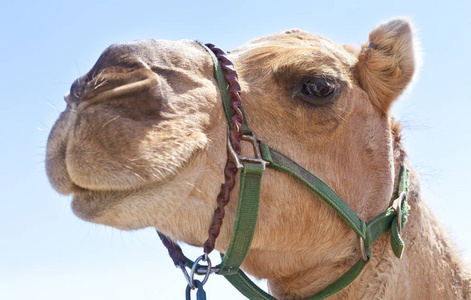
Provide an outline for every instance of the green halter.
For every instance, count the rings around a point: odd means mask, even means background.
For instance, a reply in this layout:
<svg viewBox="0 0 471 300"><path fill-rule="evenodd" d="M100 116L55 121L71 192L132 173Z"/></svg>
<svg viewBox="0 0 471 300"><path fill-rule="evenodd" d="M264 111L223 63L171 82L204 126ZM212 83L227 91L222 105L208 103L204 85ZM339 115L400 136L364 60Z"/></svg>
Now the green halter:
<svg viewBox="0 0 471 300"><path fill-rule="evenodd" d="M255 136L248 126L244 117L243 127L244 139L252 143L256 154L256 158L248 158L237 155L228 141L228 146L238 167L242 169L240 177L239 203L232 236L228 249L224 255L221 264L216 267L218 274L222 275L243 294L250 299L266 299L275 300L275 298L266 293L251 281L240 268L241 265L249 251L255 231L258 215L262 174L266 167L287 173L305 185L325 202L349 225L359 238L362 256L350 269L334 282L315 295L307 298L311 300L327 298L349 285L361 272L371 258L371 252L369 248L373 242L391 229L390 241L393 252L399 259L405 247L400 235L402 226L406 223L409 206L407 200L410 187L410 171L404 164L401 168L399 178L398 197L389 208L371 221L366 223L328 186L318 178L281 153L272 148ZM230 97L227 90L227 83L218 60L211 50L207 49L211 55L214 66L214 75L220 87L225 114L230 127L231 119L234 112L230 106ZM192 266L191 260L187 265Z"/></svg>

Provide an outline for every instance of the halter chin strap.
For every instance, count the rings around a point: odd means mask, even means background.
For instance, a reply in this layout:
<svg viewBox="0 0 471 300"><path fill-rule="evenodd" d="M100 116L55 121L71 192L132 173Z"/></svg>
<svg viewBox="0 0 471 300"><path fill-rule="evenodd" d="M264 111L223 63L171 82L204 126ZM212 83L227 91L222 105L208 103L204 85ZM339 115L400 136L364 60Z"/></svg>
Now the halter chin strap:
<svg viewBox="0 0 471 300"><path fill-rule="evenodd" d="M361 252L361 257L350 269L339 278L321 291L307 299L324 299L336 293L346 287L358 276L369 261L372 254L370 248L373 242L391 229L390 241L393 252L399 259L403 253L404 243L400 236L401 228L406 224L409 207L407 202L410 186L410 171L405 165L401 166L399 178L398 197L385 211L366 224L331 188L317 177L281 153L267 145L251 131L244 116L242 125L242 129L244 134L242 139L251 142L254 148L255 157L251 158L241 156L234 151L228 137L228 148L233 160L241 171L238 209L235 220L232 238L220 265L215 267L216 273L222 275L244 295L249 299L276 300L272 296L266 293L251 281L240 268L249 251L257 223L262 175L266 167L289 174L307 187L333 209L358 236ZM218 83L221 93L225 114L230 127L233 114L230 96L227 91L228 84L221 69L218 59L211 50L205 47L211 55L214 66L214 76ZM192 267L194 263L188 259L187 266Z"/></svg>

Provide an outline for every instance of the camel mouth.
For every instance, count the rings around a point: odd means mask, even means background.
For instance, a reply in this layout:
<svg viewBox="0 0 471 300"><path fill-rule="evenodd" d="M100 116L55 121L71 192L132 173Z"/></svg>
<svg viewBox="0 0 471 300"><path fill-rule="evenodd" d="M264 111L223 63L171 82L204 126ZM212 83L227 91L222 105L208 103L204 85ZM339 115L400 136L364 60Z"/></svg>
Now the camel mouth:
<svg viewBox="0 0 471 300"><path fill-rule="evenodd" d="M168 208L167 204L161 202L160 199L165 198L188 198L199 191L194 191L192 182L199 176L202 171L201 166L201 161L207 161L202 151L198 150L193 152L185 163L183 163L177 174L172 174L161 180L150 182L140 186L134 186L126 188L99 190L92 188L83 188L71 181L70 195L72 194L71 208L75 215L79 218L85 221L97 224L102 224L124 230L136 230L154 225L149 219L154 220L155 216L160 216L159 220L163 219ZM152 199L152 209L145 205L138 205L142 201L148 201L144 199ZM207 198L211 199L215 198L215 194Z"/></svg>
<svg viewBox="0 0 471 300"><path fill-rule="evenodd" d="M114 185L107 188L90 186L84 187L74 181L74 179L69 177L69 181L67 185L67 190L62 189L61 193L71 195L71 206L72 210L77 217L85 221L98 224L102 224L126 230L132 230L144 227L143 225L127 224L125 216L121 221L113 212L115 209L130 199L137 199L144 197L154 189L159 189L167 183L172 181L175 176L171 175L163 179L150 182L142 182L138 184L133 183L131 186Z"/></svg>
<svg viewBox="0 0 471 300"><path fill-rule="evenodd" d="M113 190L105 191L100 191L81 188L79 186L75 186L72 196L71 207L75 215L81 219L89 222L103 224L107 224L107 222L99 219L106 215L106 211L111 209L123 202L127 198L136 193L137 192L131 189L127 190L111 191Z"/></svg>
<svg viewBox="0 0 471 300"><path fill-rule="evenodd" d="M139 199L143 194L143 190L109 191L97 191L79 188L76 188L73 194L71 204L71 208L74 214L82 220L96 224L101 224L114 227L123 230L135 230L147 227L151 224L145 223L139 223L139 216L132 222L128 221L129 217L135 214L138 216L143 214L138 207L129 207L123 211L121 207L126 205L126 201L134 199Z"/></svg>

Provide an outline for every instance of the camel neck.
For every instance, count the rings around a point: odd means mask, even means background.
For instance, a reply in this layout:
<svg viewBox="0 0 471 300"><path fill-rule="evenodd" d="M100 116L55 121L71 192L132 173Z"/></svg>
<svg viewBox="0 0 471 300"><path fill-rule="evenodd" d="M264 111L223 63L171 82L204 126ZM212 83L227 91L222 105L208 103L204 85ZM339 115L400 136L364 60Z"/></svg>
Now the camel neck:
<svg viewBox="0 0 471 300"><path fill-rule="evenodd" d="M374 295L373 299L391 299L395 298L412 299L465 299L471 290L469 276L456 252L450 247L451 242L445 230L436 220L420 195L420 188L416 173L413 172L409 203L411 207L407 226L404 227L402 236L405 243L405 249L402 258L398 259L391 249L389 233L376 240L371 247L373 255L370 262L361 274L352 284L329 299L369 299L367 295ZM313 261L311 267L281 279L269 278L270 291L279 299L301 299L312 295L322 289L354 263L356 256L345 255L340 259L336 259L337 263L317 264ZM293 259L294 253L286 254L278 254L280 260L286 261ZM260 263L261 253L254 253ZM249 256L248 264L254 256ZM305 265L311 265L305 261Z"/></svg>
<svg viewBox="0 0 471 300"><path fill-rule="evenodd" d="M396 258L390 249L388 236L384 236L372 246L373 253L377 253L358 280L345 290L346 294L340 294L337 299L344 299L347 294L350 298L353 294L355 299L361 299L366 295L375 295L374 299L390 299L394 298L413 299L466 299L471 291L471 284L469 271L464 268L461 259L452 246L452 242L446 231L433 215L430 209L422 199L417 174L413 172L411 190L408 203L411 207L408 222L402 234L405 244L405 248L403 256L400 260Z"/></svg>

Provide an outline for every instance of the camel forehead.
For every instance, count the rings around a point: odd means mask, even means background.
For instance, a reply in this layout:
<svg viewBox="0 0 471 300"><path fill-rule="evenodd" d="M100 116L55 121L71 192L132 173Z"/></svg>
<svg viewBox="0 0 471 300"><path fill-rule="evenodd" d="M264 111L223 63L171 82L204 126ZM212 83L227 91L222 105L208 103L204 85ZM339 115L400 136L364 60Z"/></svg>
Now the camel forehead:
<svg viewBox="0 0 471 300"><path fill-rule="evenodd" d="M182 55L190 49L194 49L199 48L196 42L189 40L170 41L166 40L146 39L148 40L138 40L129 42L117 43L110 46L104 51L101 57L131 55L139 56L147 60L157 59L163 56ZM188 55L191 56L191 51Z"/></svg>
<svg viewBox="0 0 471 300"><path fill-rule="evenodd" d="M351 46L346 47L335 43L328 39L320 35L297 29L293 29L287 31L253 40L234 50L232 54L236 56L249 56L256 52L264 51L278 54L278 56L283 56L287 58L291 56L303 54L318 57L331 57L336 59L339 63L350 66L354 64L357 60L357 49Z"/></svg>

